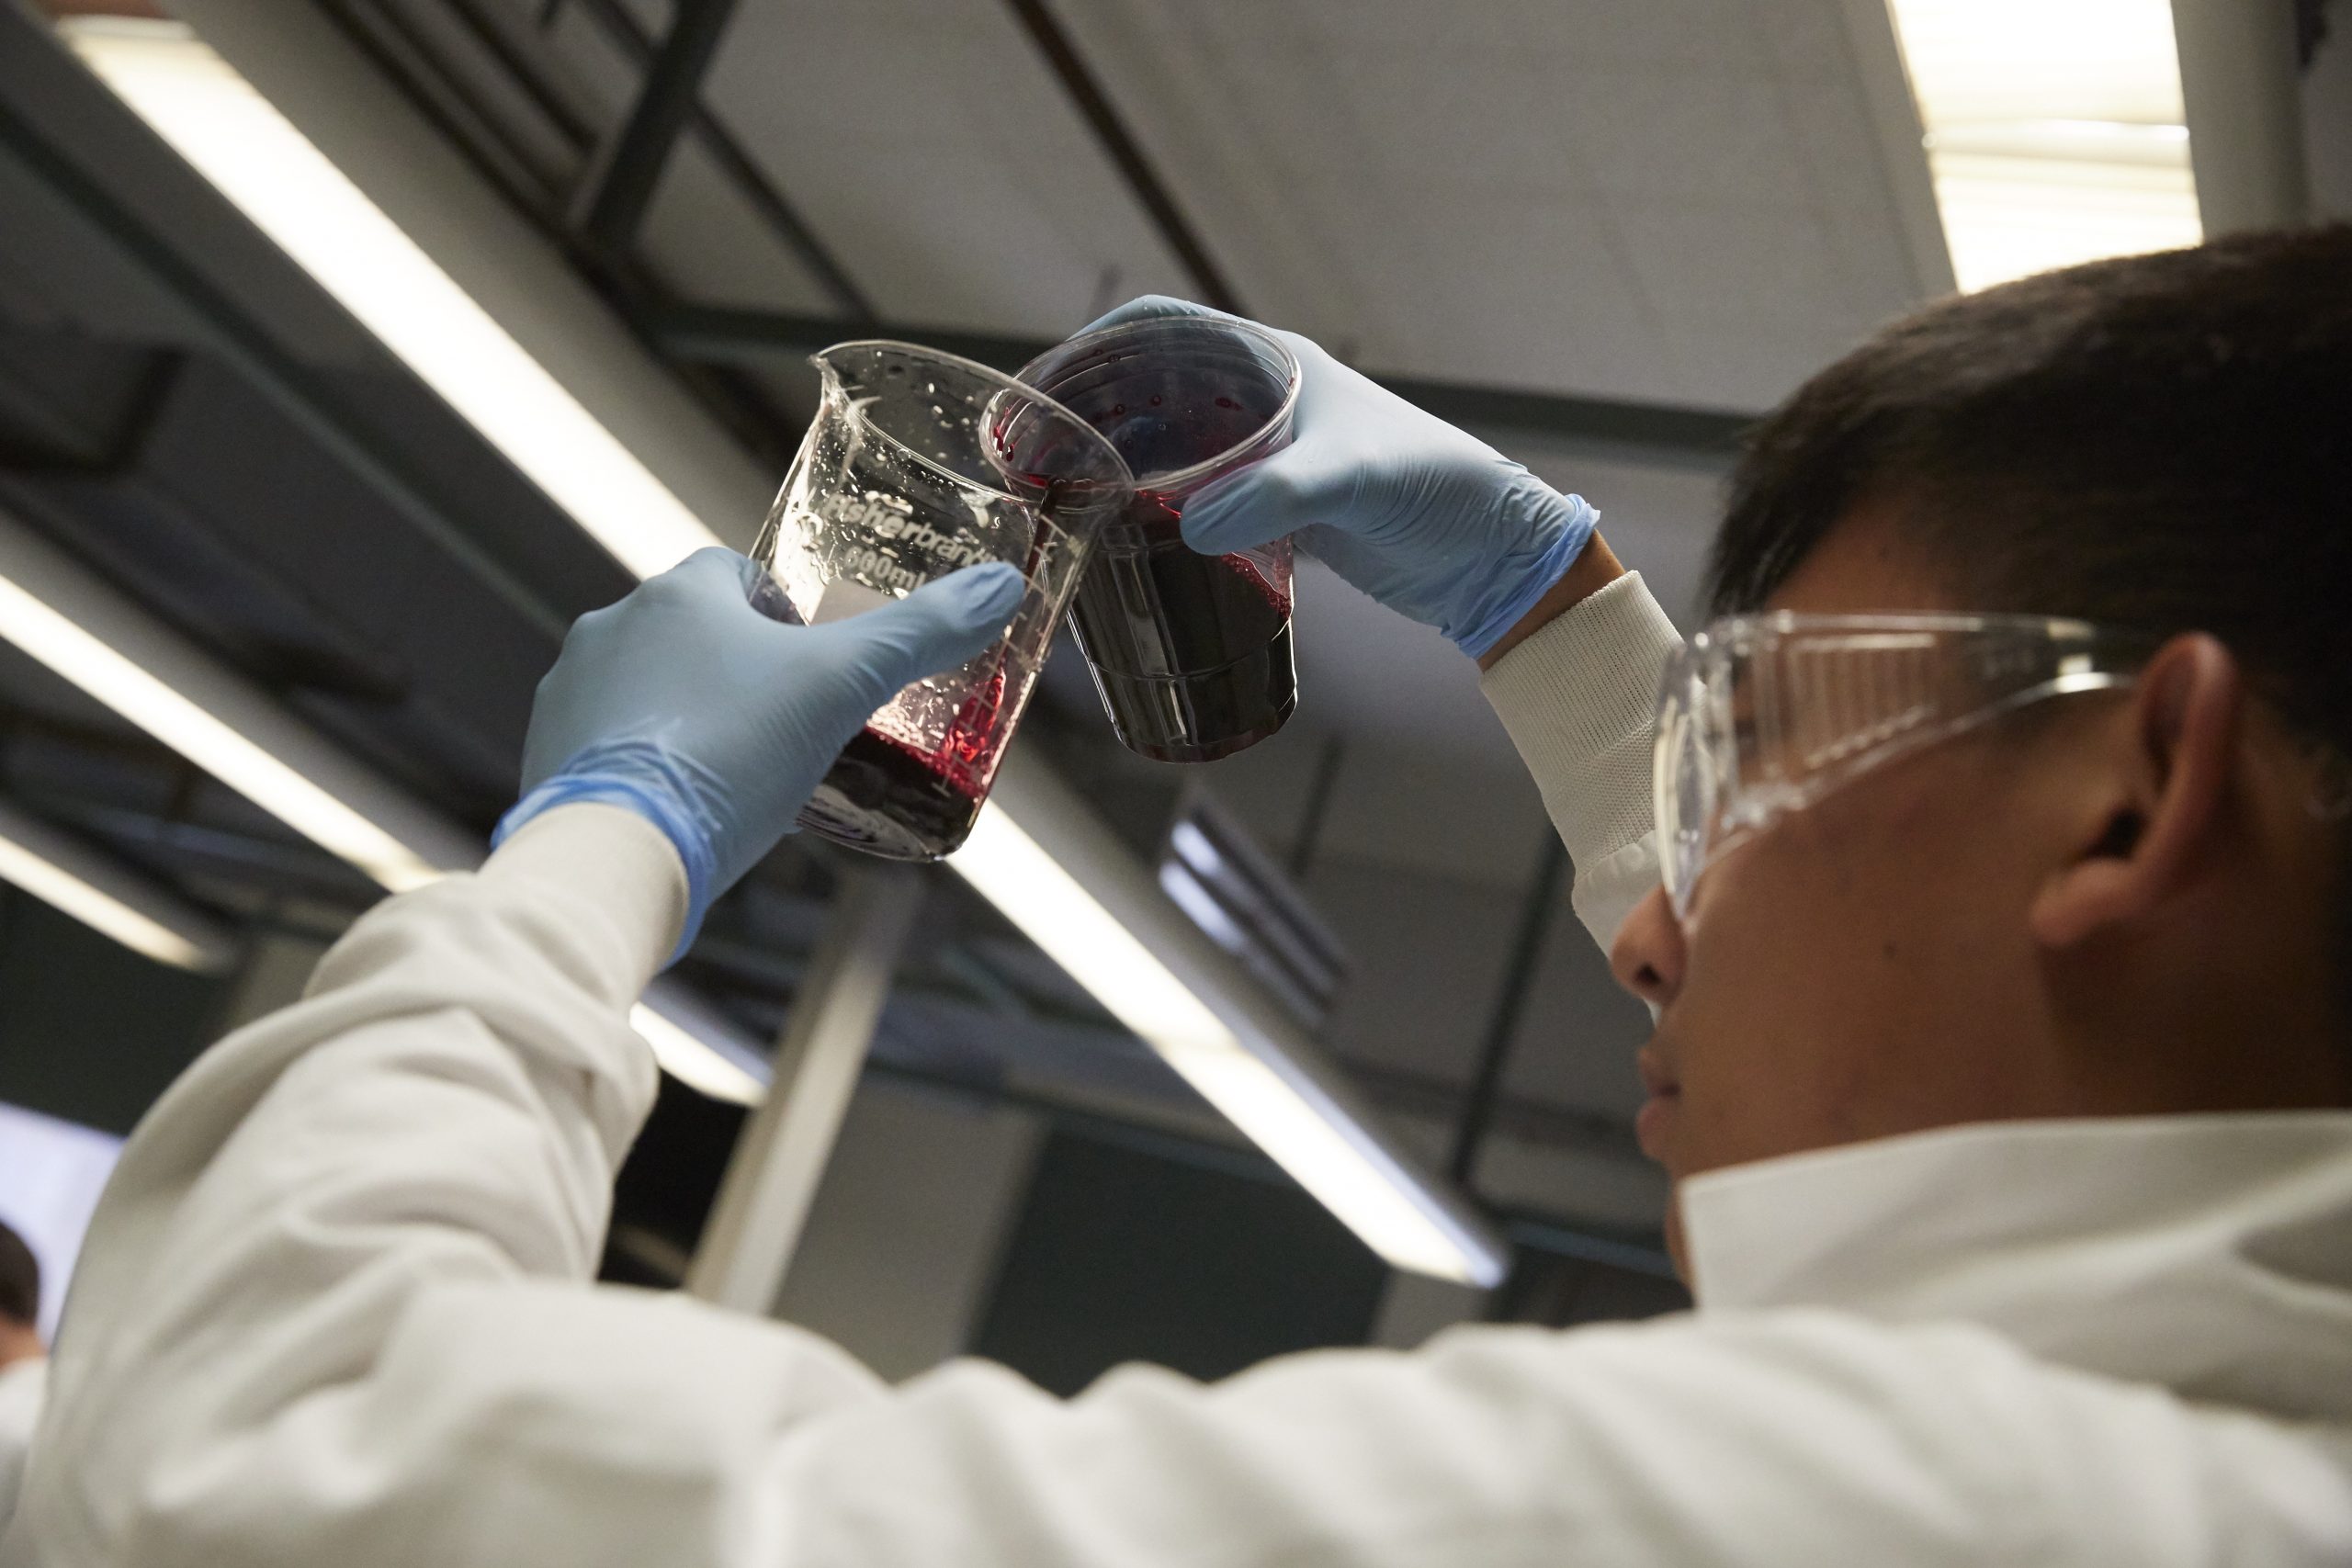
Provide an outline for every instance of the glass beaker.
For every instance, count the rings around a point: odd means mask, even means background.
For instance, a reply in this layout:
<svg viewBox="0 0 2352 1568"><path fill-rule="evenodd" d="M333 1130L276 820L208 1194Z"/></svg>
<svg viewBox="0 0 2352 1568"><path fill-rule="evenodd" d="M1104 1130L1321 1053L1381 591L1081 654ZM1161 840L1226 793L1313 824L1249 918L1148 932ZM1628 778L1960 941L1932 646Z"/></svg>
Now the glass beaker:
<svg viewBox="0 0 2352 1568"><path fill-rule="evenodd" d="M820 376L820 407L768 515L752 555L768 571L754 599L778 618L821 625L903 596L930 579L969 565L1002 560L1021 568L1028 587L1001 639L963 666L905 687L848 743L799 817L803 826L834 841L892 859L929 861L955 851L969 833L1102 522L1123 510L1132 492L1130 474L1109 443L1067 409L986 367L910 344L874 341L836 344L811 358Z"/></svg>
<svg viewBox="0 0 2352 1568"><path fill-rule="evenodd" d="M1277 336L1248 321L1178 315L1136 321L1073 338L1024 366L1020 378L1087 421L1108 439L1136 478L1133 497L1121 514L1105 525L1072 606L1072 624L1116 733L1128 749L1153 760L1194 763L1230 755L1276 732L1295 708L1296 688L1291 626L1293 553L1289 539L1244 553L1204 557L1182 544L1180 521L1185 499L1213 480L1288 446L1301 376L1297 359Z"/></svg>

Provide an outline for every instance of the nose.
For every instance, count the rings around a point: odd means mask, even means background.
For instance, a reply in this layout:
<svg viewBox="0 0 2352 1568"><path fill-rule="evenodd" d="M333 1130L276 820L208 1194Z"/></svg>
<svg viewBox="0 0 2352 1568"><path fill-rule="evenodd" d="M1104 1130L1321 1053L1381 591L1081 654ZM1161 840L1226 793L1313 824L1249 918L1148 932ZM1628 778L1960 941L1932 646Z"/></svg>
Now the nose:
<svg viewBox="0 0 2352 1568"><path fill-rule="evenodd" d="M1682 982L1686 955L1684 932L1663 886L1653 890L1624 921L1612 943L1610 957L1612 976L1621 987L1654 1008L1663 1008L1672 1000Z"/></svg>

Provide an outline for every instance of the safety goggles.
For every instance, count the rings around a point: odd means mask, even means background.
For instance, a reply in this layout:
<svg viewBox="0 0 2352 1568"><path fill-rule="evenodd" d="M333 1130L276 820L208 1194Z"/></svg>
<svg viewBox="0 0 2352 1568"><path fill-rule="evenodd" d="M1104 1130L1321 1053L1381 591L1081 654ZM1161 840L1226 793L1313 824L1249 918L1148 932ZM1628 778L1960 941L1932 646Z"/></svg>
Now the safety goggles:
<svg viewBox="0 0 2352 1568"><path fill-rule="evenodd" d="M1659 700L1654 757L1657 825L1663 881L1679 919L1687 917L1696 883L1711 860L1790 811L1801 809L1891 760L2050 697L2127 686L2154 646L2147 638L2079 621L2015 615L1811 615L1784 612L1718 619L1668 659Z"/></svg>

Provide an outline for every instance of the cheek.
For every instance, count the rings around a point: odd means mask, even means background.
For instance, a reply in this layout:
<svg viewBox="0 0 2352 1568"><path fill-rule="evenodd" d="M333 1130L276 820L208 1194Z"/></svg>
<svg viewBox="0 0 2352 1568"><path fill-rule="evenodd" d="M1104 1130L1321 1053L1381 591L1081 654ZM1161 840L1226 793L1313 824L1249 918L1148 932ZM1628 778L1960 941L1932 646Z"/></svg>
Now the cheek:
<svg viewBox="0 0 2352 1568"><path fill-rule="evenodd" d="M1853 877L1776 832L1747 847L1707 888L1690 933L1688 977L1675 1010L1685 1111L1696 1155L1711 1167L1838 1141L1849 1119L1847 1109L1869 1075L1862 1020L1879 1009L1873 994L1901 954L1884 952L1857 899Z"/></svg>
<svg viewBox="0 0 2352 1568"><path fill-rule="evenodd" d="M1982 970L1958 914L1961 869L1981 849L1916 810L1896 809L1864 816L1824 810L1792 816L1711 870L1689 933L1688 973L1673 1015L1691 1170L1846 1142L1925 1122L1971 1079L1963 1055L1950 1052L1954 1021L1970 1016L1969 975Z"/></svg>

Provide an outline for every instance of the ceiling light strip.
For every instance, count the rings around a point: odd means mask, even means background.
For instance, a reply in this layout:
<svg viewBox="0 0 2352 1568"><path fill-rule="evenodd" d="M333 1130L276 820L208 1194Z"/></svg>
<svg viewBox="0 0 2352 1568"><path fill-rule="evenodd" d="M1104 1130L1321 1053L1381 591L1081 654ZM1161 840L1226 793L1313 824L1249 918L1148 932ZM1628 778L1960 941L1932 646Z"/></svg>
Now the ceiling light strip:
<svg viewBox="0 0 2352 1568"><path fill-rule="evenodd" d="M1344 1079L1268 994L1180 914L1146 867L1046 766L1017 749L1008 756L969 842L947 863L1253 1142L1394 1267L1481 1286L1498 1284L1508 1269L1508 1247L1475 1208L1403 1154Z"/></svg>
<svg viewBox="0 0 2352 1568"><path fill-rule="evenodd" d="M248 682L235 676L53 547L18 518L0 511L0 637L292 828L396 892L423 885L447 871L473 866L482 855L480 843L395 794Z"/></svg>
<svg viewBox="0 0 2352 1568"><path fill-rule="evenodd" d="M0 510L0 636L201 769L391 891L404 891L481 863L481 842L356 763L273 701L66 557L20 520ZM56 842L18 840L26 849L13 861L0 849L0 874L128 944L192 967L214 960L220 942L125 897L89 863L59 863ZM682 988L665 982L650 988L632 1021L673 1075L718 1098L752 1104L763 1089L765 1062L750 1041ZM65 881L44 876L35 861L67 864L93 896L75 897ZM101 900L110 897L123 910L111 914ZM0 839L14 837L0 816Z"/></svg>
<svg viewBox="0 0 2352 1568"><path fill-rule="evenodd" d="M1925 134L1925 148L1954 273L1963 291L2084 261L2194 244L2202 235L2169 0L1886 0Z"/></svg>
<svg viewBox="0 0 2352 1568"><path fill-rule="evenodd" d="M179 23L78 17L59 28L87 64L142 118L511 462L639 577L653 575L718 538L650 470L303 135L224 61Z"/></svg>
<svg viewBox="0 0 2352 1568"><path fill-rule="evenodd" d="M130 949L160 963L199 973L220 973L233 962L238 947L226 929L169 892L139 877L62 831L5 802L0 802L0 877Z"/></svg>

